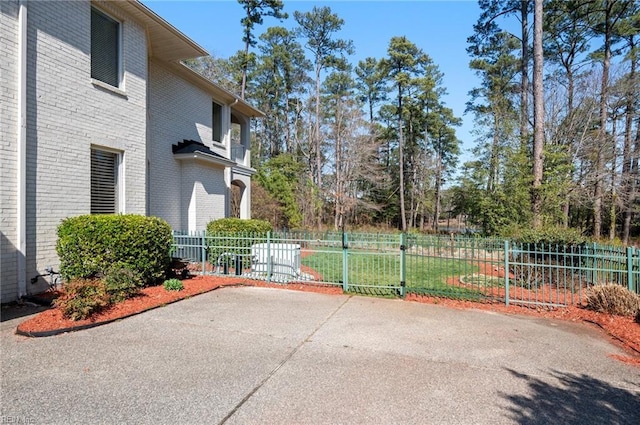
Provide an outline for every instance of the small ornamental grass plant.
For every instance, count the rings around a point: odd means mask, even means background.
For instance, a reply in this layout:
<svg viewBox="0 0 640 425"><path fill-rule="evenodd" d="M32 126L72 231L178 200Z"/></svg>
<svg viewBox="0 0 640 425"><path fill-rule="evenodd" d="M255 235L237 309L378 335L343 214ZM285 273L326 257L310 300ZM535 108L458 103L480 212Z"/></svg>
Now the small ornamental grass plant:
<svg viewBox="0 0 640 425"><path fill-rule="evenodd" d="M182 281L181 281L177 279L173 278L171 279L165 280L163 286L165 290L170 291L179 291L185 288L183 284Z"/></svg>
<svg viewBox="0 0 640 425"><path fill-rule="evenodd" d="M623 286L615 284L608 283L603 285L597 285L592 287L588 290L586 302L588 308L595 311L614 315L629 316L637 316L640 312L640 296L633 293Z"/></svg>

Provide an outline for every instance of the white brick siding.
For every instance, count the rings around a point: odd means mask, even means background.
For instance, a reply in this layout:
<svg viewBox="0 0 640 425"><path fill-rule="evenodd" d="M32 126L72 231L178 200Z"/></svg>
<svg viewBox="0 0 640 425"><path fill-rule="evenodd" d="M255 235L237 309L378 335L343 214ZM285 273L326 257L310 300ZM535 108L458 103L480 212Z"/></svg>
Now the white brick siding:
<svg viewBox="0 0 640 425"><path fill-rule="evenodd" d="M118 150L123 153L124 179L125 189L124 212L145 214L145 197L146 87L147 59L145 30L133 21L112 8L106 10L122 21L122 43L124 72L123 87L124 95L92 84L90 76L90 3L73 1L59 2L39 2L28 2L27 127L27 279L41 273L48 264L58 268L58 259L55 251L56 229L62 218L90 213L90 150L92 146L100 146ZM16 290L4 280L2 285L4 294L10 297ZM17 33L4 35L4 13L3 16L3 42L17 40ZM9 145L10 153L2 158L15 156L15 145ZM27 284L27 291L35 291L43 288ZM11 8L3 2L3 10Z"/></svg>
<svg viewBox="0 0 640 425"><path fill-rule="evenodd" d="M211 148L215 148L212 139L212 99L210 95L185 81L156 62L150 61L149 67L149 142L147 146L149 165L149 214L164 218L174 229L185 230L204 230L209 220L225 217L226 206L228 197L228 186L224 178L224 167L193 163L193 160L178 160L173 157L172 146L186 139L201 142ZM225 154L226 150L220 149L220 153Z"/></svg>
<svg viewBox="0 0 640 425"><path fill-rule="evenodd" d="M228 214L229 194L232 172L230 166L191 159L178 161L172 153L172 146L186 139L200 141L216 152L228 158L230 139L230 115L229 96L178 69L174 71L159 59L149 59L148 44L158 39L147 40L147 28L124 10L135 10L130 3L86 1L28 1L27 36L26 103L27 107L26 222L26 285L28 293L37 293L45 288L44 282L33 285L28 282L50 265L58 271L59 263L55 249L57 227L64 218L90 213L90 157L92 148L102 148L122 153L120 186L124 186L124 195L119 200L122 212L155 215L167 220L174 229L204 229L210 220L224 217ZM0 197L0 303L12 301L18 297L17 266L17 206L18 80L18 22L19 0L0 0ZM94 4L121 23L123 79L119 88L113 88L91 79L91 8ZM222 101L222 144L212 142L212 93L227 99L227 105ZM186 54L202 53L199 49L186 48ZM248 186L248 174L240 178Z"/></svg>
<svg viewBox="0 0 640 425"><path fill-rule="evenodd" d="M224 178L224 169L203 164L192 161L184 161L182 175L183 186L181 203L186 210L182 217L181 229L192 231L204 230L209 221L225 217L227 197L227 189Z"/></svg>
<svg viewBox="0 0 640 425"><path fill-rule="evenodd" d="M17 271L16 266L17 222L16 163L18 122L17 81L18 83L16 58L18 57L18 1L0 1L0 282L13 282L11 285L1 284L0 302L11 301L17 297Z"/></svg>

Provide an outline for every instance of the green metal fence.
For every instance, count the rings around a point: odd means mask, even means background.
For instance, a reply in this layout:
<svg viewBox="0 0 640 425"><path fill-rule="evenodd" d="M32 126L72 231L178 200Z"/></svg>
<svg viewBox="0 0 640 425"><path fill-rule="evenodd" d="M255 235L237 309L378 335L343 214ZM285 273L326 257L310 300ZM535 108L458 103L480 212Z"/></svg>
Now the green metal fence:
<svg viewBox="0 0 640 425"><path fill-rule="evenodd" d="M594 284L615 283L628 287L632 292L640 293L640 252L634 248L622 248L593 244L569 246L542 244L515 244L501 239L408 234L383 234L324 232L271 232L262 234L230 233L215 234L174 232L173 256L190 260L190 271L201 274L232 275L284 284L291 283L316 284L341 286L344 291L384 296L430 295L541 306L564 306L583 302L586 288Z"/></svg>

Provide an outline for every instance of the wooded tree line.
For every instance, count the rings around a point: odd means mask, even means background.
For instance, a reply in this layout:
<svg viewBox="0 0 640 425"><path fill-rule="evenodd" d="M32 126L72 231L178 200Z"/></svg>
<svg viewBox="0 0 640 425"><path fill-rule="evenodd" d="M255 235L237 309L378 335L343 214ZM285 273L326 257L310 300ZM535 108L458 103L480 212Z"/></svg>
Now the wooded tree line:
<svg viewBox="0 0 640 425"><path fill-rule="evenodd" d="M443 101L446 90L438 65L414 41L402 36L390 38L385 57L351 61L356 46L339 36L344 21L326 6L286 16L281 0L238 0L248 15L243 21L245 49L227 59L209 57L188 63L206 76L242 95L268 115L255 123L251 162L257 169L253 214L274 221L278 227L355 226L372 225L403 229L437 230L438 220L449 215L463 216L489 234L510 226L558 226L578 228L589 234L625 240L638 233L640 126L638 69L638 41L640 30L640 4L630 0L479 0L481 13L468 38L470 65L482 82L470 92L466 112L475 117L474 161L458 164L461 143L455 133L461 121ZM291 29L274 25L257 37L254 26L265 16L294 20Z"/></svg>

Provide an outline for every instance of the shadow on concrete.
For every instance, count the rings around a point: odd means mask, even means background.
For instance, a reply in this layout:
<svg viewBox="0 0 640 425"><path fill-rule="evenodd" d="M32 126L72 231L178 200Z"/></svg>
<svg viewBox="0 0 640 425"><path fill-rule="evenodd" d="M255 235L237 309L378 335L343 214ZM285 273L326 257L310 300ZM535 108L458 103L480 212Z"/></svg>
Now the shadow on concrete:
<svg viewBox="0 0 640 425"><path fill-rule="evenodd" d="M14 302L14 303L5 304L1 305L0 310L0 322L3 322L15 319L32 315L48 309L49 307L25 303Z"/></svg>
<svg viewBox="0 0 640 425"><path fill-rule="evenodd" d="M640 421L640 383L626 382L632 388L636 387L635 391L615 387L608 383L584 374L579 375L554 371L550 375L560 381L556 386L546 381L508 369L507 370L516 377L528 381L529 395L514 395L503 393L499 394L513 405L507 409L511 412L510 417L519 424L533 425L554 423L571 425L576 424L622 424L637 425Z"/></svg>

